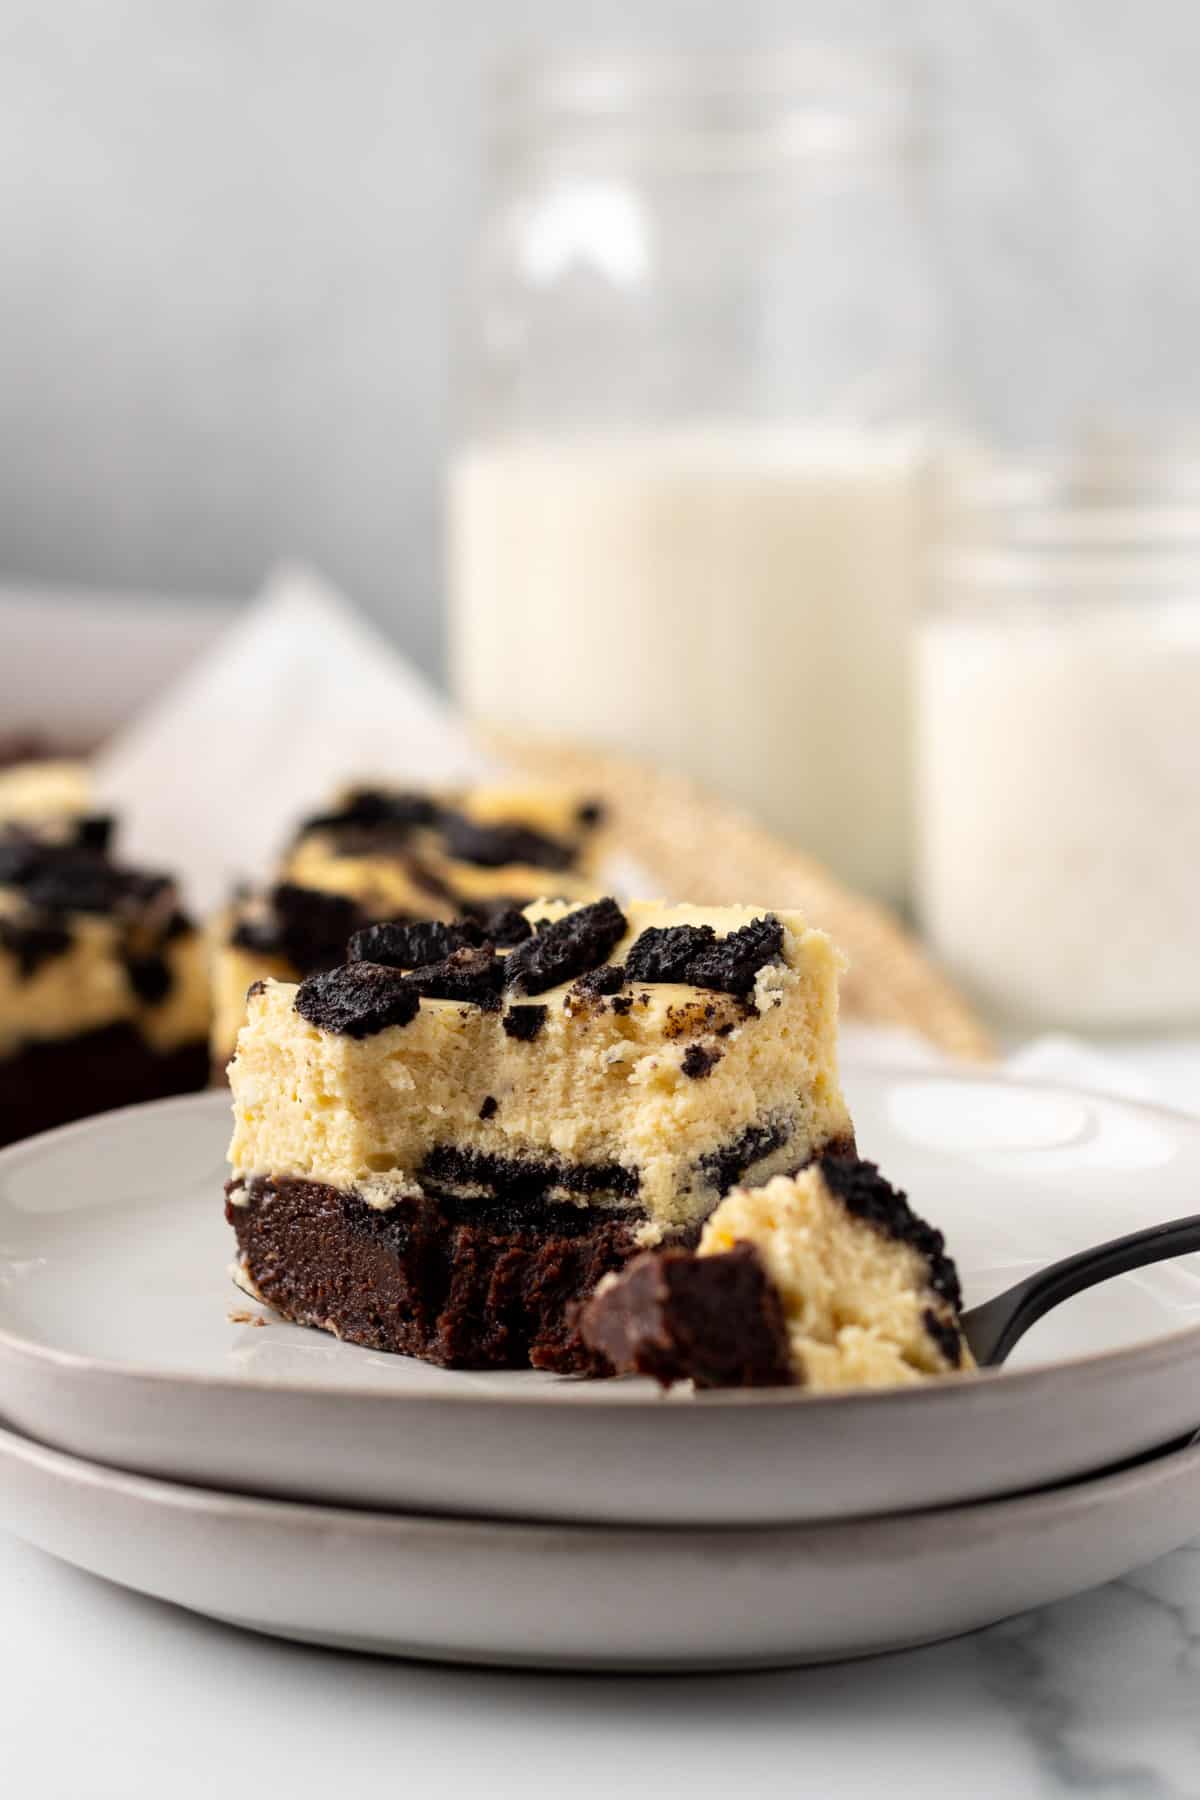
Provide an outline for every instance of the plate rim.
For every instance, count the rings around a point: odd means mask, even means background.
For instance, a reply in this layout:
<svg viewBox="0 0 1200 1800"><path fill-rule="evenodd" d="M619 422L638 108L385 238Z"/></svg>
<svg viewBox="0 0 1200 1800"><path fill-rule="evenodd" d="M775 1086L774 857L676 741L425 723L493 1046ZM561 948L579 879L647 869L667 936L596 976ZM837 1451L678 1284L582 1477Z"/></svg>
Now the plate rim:
<svg viewBox="0 0 1200 1800"><path fill-rule="evenodd" d="M250 1524L317 1527L370 1537L391 1529L406 1537L455 1539L465 1532L477 1541L486 1533L515 1544L532 1544L551 1536L565 1543L600 1545L601 1540L635 1541L647 1549L667 1538L682 1547L718 1546L736 1550L740 1541L753 1538L756 1547L778 1538L794 1540L884 1528L890 1533L941 1531L953 1523L985 1530L1074 1509L1090 1510L1098 1501L1113 1498L1200 1465L1200 1433L1185 1441L1175 1440L1142 1457L1072 1479L1014 1493L945 1503L908 1511L826 1517L769 1524L637 1524L602 1521L540 1520L500 1515L423 1512L405 1508L350 1505L245 1492L129 1470L44 1443L6 1424L0 1424L0 1464L8 1456L55 1479L118 1494L128 1501Z"/></svg>
<svg viewBox="0 0 1200 1800"><path fill-rule="evenodd" d="M683 1406L617 1377L602 1383L565 1378L532 1392L416 1388L402 1392L351 1382L331 1384L291 1377L230 1376L117 1361L38 1342L0 1323L0 1357L16 1358L58 1373L163 1388L184 1387L221 1394L249 1393L360 1404L549 1409L579 1405L570 1397L581 1385L588 1388L587 1408L622 1412L658 1409L661 1418L687 1416L696 1405L708 1411L834 1409L861 1414L888 1405L945 1405L961 1394L1013 1396L1075 1376L1105 1377L1114 1370L1131 1372L1200 1350L1200 1321L1131 1345L1089 1352L1024 1369L981 1369L967 1376L947 1373L906 1388L810 1392L801 1388L719 1390L688 1395ZM1128 1107L1200 1134L1200 1118L1178 1107L1082 1086L971 1067L918 1067L864 1055L853 1059L852 1066L878 1076L901 1080L938 1078L1050 1093ZM0 1180L9 1169L58 1145L115 1123L171 1111L200 1112L229 1107L228 1096L216 1088L116 1108L39 1133L0 1149Z"/></svg>

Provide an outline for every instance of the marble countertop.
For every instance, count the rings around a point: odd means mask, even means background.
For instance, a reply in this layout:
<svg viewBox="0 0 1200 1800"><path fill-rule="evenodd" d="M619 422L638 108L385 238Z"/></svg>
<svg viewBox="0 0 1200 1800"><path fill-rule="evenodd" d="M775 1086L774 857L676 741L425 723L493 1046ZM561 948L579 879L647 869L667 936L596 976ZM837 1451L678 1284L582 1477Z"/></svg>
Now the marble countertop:
<svg viewBox="0 0 1200 1800"><path fill-rule="evenodd" d="M196 1800L219 1793L304 1794L412 1793L426 1800L469 1794L517 1800L687 1794L698 1799L773 1793L854 1800L960 1793L972 1800L1088 1793L1166 1800L1200 1795L1200 1542L1105 1588L947 1645L866 1662L770 1674L668 1678L553 1676L438 1668L346 1656L257 1638L129 1594L0 1536L0 1754L11 1792L51 1800Z"/></svg>
<svg viewBox="0 0 1200 1800"><path fill-rule="evenodd" d="M1090 1793L1150 1800L1193 1800L1200 1795L1200 1535L1192 1545L1101 1589L946 1645L865 1662L773 1674L643 1678L534 1675L376 1661L257 1638L116 1589L0 1534L0 1762L4 1791L51 1800L194 1800L220 1793L413 1794L424 1800L478 1793L491 1800L688 1794L696 1799L772 1793L851 1800L961 1793L969 1800ZM1125 1044L1111 1062L1122 1084L1178 1105L1200 1108L1200 1042Z"/></svg>

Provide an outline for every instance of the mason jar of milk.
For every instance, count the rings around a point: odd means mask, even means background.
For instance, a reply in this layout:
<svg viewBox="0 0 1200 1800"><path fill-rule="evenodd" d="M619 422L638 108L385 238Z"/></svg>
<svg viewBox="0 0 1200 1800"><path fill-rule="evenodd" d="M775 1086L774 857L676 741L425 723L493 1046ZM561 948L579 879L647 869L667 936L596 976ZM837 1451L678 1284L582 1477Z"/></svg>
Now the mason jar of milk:
<svg viewBox="0 0 1200 1800"><path fill-rule="evenodd" d="M460 435L448 482L452 681L467 712L486 722L620 750L670 765L757 814L865 890L903 902L911 853L910 638L923 555L939 324L920 211L921 108L909 65L890 57L798 48L742 55L537 59L512 69L496 90L489 164L491 180L471 278Z"/></svg>

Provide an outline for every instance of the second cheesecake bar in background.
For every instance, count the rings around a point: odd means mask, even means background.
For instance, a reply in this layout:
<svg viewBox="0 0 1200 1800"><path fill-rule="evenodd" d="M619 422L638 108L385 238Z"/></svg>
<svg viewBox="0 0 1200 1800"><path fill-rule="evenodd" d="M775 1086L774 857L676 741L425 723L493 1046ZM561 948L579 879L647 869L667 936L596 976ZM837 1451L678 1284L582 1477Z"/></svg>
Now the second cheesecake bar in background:
<svg viewBox="0 0 1200 1800"><path fill-rule="evenodd" d="M327 808L303 821L269 886L240 894L215 924L213 952L213 1075L222 1080L246 1011L246 990L260 978L297 981L343 962L350 937L372 921L473 920L486 926L492 915L547 895L568 900L593 897L600 889L599 865L608 839L602 807L571 791L539 784L493 785L437 793L375 783L343 789Z"/></svg>

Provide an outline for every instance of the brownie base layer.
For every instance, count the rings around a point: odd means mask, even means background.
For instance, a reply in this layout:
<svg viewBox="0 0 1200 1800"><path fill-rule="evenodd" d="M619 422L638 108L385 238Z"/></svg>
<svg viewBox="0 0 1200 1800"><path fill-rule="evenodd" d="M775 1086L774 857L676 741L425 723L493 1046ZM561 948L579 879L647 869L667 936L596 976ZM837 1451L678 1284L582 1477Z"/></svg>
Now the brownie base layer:
<svg viewBox="0 0 1200 1800"><path fill-rule="evenodd" d="M605 1292L595 1296L583 1307L580 1323L585 1343L619 1371L650 1375L665 1387L690 1378L698 1388L758 1387L794 1384L782 1302L754 1247L740 1243L725 1253L700 1258L683 1249L639 1255Z"/></svg>
<svg viewBox="0 0 1200 1800"><path fill-rule="evenodd" d="M0 1145L91 1115L128 1105L204 1088L208 1072L208 1046L201 1040L163 1054L157 1053L131 1024L119 1024L77 1036L28 1045L11 1057L0 1060Z"/></svg>
<svg viewBox="0 0 1200 1800"><path fill-rule="evenodd" d="M602 1356L586 1347L575 1326L576 1313L604 1275L620 1268L635 1254L639 1216L548 1201L516 1208L502 1200L464 1200L426 1195L400 1201L387 1210L373 1209L356 1195L316 1182L284 1177L228 1186L227 1210L246 1272L265 1301L293 1323L314 1326L375 1350L408 1354L449 1368L539 1368L562 1373L595 1375L612 1373Z"/></svg>

